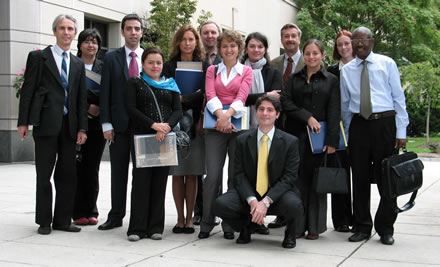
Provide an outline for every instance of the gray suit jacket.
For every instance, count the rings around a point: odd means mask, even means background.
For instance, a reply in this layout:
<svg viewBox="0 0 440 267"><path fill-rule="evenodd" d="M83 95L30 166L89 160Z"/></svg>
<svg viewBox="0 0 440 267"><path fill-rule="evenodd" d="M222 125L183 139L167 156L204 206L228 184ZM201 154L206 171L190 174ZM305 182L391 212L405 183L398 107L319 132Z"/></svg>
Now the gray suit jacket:
<svg viewBox="0 0 440 267"><path fill-rule="evenodd" d="M283 68L284 60L284 54L283 54L278 57L272 60L271 59L270 65L275 68L277 68L280 72L282 77L284 74ZM297 66L296 64L295 71L293 72L297 72L300 70L304 67L304 59L302 53L301 56L299 60Z"/></svg>

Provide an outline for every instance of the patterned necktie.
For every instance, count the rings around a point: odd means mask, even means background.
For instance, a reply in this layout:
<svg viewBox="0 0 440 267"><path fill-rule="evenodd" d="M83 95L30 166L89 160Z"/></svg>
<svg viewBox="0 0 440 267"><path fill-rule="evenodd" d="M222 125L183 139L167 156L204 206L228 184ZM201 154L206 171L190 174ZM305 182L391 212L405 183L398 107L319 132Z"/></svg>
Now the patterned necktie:
<svg viewBox="0 0 440 267"><path fill-rule="evenodd" d="M360 113L363 118L368 119L369 117L372 113L372 108L370 94L370 88L369 75L367 67L368 62L364 60L363 63L363 69L361 73L361 82L360 103Z"/></svg>
<svg viewBox="0 0 440 267"><path fill-rule="evenodd" d="M64 88L65 96L65 101L63 111L64 117L68 112L68 83L67 66L66 62L67 56L67 54L64 50L62 54L61 74L61 80Z"/></svg>
<svg viewBox="0 0 440 267"><path fill-rule="evenodd" d="M131 59L129 66L129 77L137 77L139 76L139 72L138 65L136 58L136 53L134 52L132 52L128 55L130 55Z"/></svg>
<svg viewBox="0 0 440 267"><path fill-rule="evenodd" d="M288 63L285 71L283 75L283 86L285 86L288 79L292 71L293 66L293 62L292 58L289 57L288 59Z"/></svg>
<svg viewBox="0 0 440 267"><path fill-rule="evenodd" d="M268 146L267 142L269 137L267 135L263 135L265 136L262 136L262 143L261 143L258 155L257 179L256 187L256 191L262 196L267 192L268 188Z"/></svg>

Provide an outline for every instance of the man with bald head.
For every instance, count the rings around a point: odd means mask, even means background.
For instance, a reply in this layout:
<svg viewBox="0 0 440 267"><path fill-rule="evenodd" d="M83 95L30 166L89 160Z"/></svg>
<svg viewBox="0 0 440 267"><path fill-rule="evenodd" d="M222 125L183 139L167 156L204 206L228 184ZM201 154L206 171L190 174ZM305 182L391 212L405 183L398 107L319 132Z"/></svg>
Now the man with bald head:
<svg viewBox="0 0 440 267"><path fill-rule="evenodd" d="M375 180L381 197L374 221L374 226L383 244L391 245L395 242L393 236L394 230L393 226L398 214L393 210L396 205L396 199L388 199L382 196L381 161L392 153L395 148L403 148L406 144L406 128L409 122L406 110L405 97L401 85L399 72L396 63L389 57L373 53L374 39L371 30L363 26L353 30L352 39L353 51L356 57L341 69L341 102L342 116L345 128L349 133L349 155L353 176L353 209L355 233L349 238L349 242L357 242L368 239L371 234L373 223L370 211L370 183L371 177Z"/></svg>

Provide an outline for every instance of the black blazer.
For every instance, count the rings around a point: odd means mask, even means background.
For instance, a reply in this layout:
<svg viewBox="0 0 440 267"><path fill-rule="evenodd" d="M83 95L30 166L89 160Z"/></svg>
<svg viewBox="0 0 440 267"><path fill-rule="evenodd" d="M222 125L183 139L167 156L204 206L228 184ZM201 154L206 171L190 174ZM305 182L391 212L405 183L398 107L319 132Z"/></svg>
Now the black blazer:
<svg viewBox="0 0 440 267"><path fill-rule="evenodd" d="M265 92L269 92L275 90L281 90L282 88L282 77L278 69L269 66L269 64L267 64L263 67L262 72ZM255 105L256 101L260 96L264 95L264 93L260 93L252 94L250 93L247 98L246 101L245 106Z"/></svg>
<svg viewBox="0 0 440 267"><path fill-rule="evenodd" d="M113 51L107 52L104 58L104 64L102 70L100 101L100 107L101 111L100 115L101 119L101 123L112 123L115 132L123 132L127 131L129 123L129 119L124 98L124 91L126 83L129 77L125 51L124 46Z"/></svg>
<svg viewBox="0 0 440 267"><path fill-rule="evenodd" d="M61 77L51 50L51 45L43 50L33 51L29 53L26 65L25 79L21 90L19 107L18 126L28 125L31 124L31 116L35 116L39 118L39 124L34 126L33 131L33 135L38 136L50 136L59 135L62 127L64 101L65 92L62 84ZM74 55L70 54L68 101L69 134L76 141L78 130L88 130L87 115L87 92L85 86L85 70L84 63ZM36 111L30 109L37 99L41 100L40 108ZM39 112L39 116L36 114L31 114L31 112Z"/></svg>
<svg viewBox="0 0 440 267"><path fill-rule="evenodd" d="M339 63L335 63L337 64L332 65L327 68L327 71L333 74L338 77L338 80L340 76Z"/></svg>
<svg viewBox="0 0 440 267"><path fill-rule="evenodd" d="M282 108L287 117L285 127L286 131L298 137L303 135L306 130L307 120L312 116L319 121L327 121L327 132L325 145L337 147L339 140L339 122L341 117L340 102L340 94L338 77L326 71L323 67L309 79L311 83L307 84L307 66L300 71L295 73L290 76L282 93L281 98Z"/></svg>
<svg viewBox="0 0 440 267"><path fill-rule="evenodd" d="M300 160L299 155L298 139L297 138L278 129L275 130L269 153L268 163L269 191L265 194L275 202L286 192L291 191L298 192L295 183L298 176L298 169ZM253 196L259 198L259 195L256 191L257 165L258 161L257 134L257 128L246 132L238 136L236 140L236 152L234 176L235 187L239 194L242 201L246 201L246 197Z"/></svg>

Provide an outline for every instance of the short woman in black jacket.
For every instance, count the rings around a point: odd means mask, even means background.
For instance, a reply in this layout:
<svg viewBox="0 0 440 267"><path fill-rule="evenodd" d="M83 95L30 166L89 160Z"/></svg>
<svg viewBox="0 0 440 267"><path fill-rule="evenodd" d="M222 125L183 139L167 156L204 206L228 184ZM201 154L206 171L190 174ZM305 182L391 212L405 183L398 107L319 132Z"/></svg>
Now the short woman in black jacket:
<svg viewBox="0 0 440 267"><path fill-rule="evenodd" d="M161 75L163 64L163 55L160 49L154 47L146 49L143 53L142 58L143 71L140 77L134 77L129 79L125 85L127 110L130 118L131 146L131 155L133 162L133 174L131 198L131 208L130 221L127 234L130 241L137 241L142 238L150 238L156 240L162 239L162 234L164 229L165 209L165 196L168 173L170 167L157 167L137 168L133 138L134 134L155 134L157 140L161 142L182 117L180 98L180 93L173 79L166 79ZM163 122L162 122L152 94L156 97L160 109Z"/></svg>
<svg viewBox="0 0 440 267"><path fill-rule="evenodd" d="M281 93L282 81L281 75L278 69L270 67L270 59L268 53L268 42L266 36L258 32L253 32L248 35L245 41L245 53L241 61L243 64L251 67L253 71L253 77L251 90L246 100L245 106L251 106L250 124L250 128L257 128L257 123L255 115L255 104L257 99L264 94L272 95L279 98Z"/></svg>
<svg viewBox="0 0 440 267"><path fill-rule="evenodd" d="M313 170L321 164L323 154L312 154L306 128L308 126L315 132L319 132L321 127L319 121L327 121L327 126L326 139L324 148L329 154L334 153L339 141L340 101L340 96L339 83L337 77L327 71L322 67L321 62L325 55L323 46L318 40L312 39L305 44L303 51L305 62L305 67L301 70L291 75L281 96L282 108L286 115L286 123L285 127L286 131L298 137L300 141L300 163L298 184L305 209L304 217L297 220L297 232L299 237L308 232L307 239L315 239L319 238L319 234L326 230L326 213L327 209L326 194L317 194L312 187Z"/></svg>

